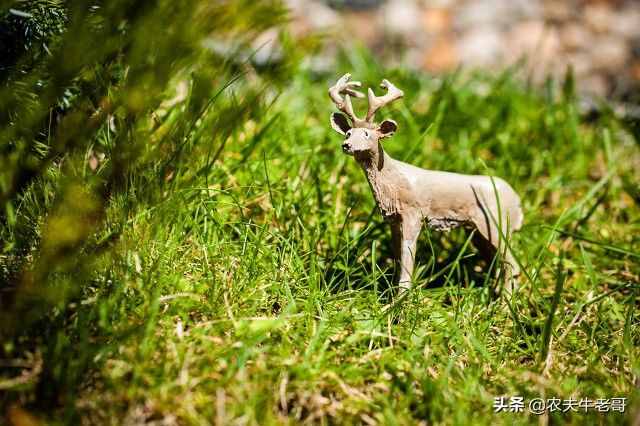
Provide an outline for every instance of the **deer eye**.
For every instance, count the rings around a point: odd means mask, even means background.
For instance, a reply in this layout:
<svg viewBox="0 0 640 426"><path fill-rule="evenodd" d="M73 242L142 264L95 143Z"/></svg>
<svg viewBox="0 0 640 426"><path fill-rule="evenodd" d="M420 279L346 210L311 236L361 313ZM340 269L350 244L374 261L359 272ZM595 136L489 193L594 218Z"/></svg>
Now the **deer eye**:
<svg viewBox="0 0 640 426"><path fill-rule="evenodd" d="M370 137L368 136L370 136L368 131L366 129L364 132L365 137L368 138Z"/></svg>
<svg viewBox="0 0 640 426"><path fill-rule="evenodd" d="M346 132L346 136L347 138L351 137L352 131L350 130Z"/></svg>

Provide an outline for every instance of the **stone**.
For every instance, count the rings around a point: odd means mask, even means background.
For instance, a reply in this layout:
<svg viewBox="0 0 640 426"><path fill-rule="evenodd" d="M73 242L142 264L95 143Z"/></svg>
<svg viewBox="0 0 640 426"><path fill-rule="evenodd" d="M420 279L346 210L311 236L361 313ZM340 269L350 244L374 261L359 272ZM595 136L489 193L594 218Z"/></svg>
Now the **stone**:
<svg viewBox="0 0 640 426"><path fill-rule="evenodd" d="M457 53L455 44L451 37L440 37L427 49L422 62L422 66L426 71L437 73L451 70L459 64L459 58Z"/></svg>
<svg viewBox="0 0 640 426"><path fill-rule="evenodd" d="M457 55L462 63L471 66L489 66L494 65L503 54L505 47L503 43L504 39L498 30L490 26L485 26L473 29L463 34L457 42L456 47Z"/></svg>
<svg viewBox="0 0 640 426"><path fill-rule="evenodd" d="M433 8L446 8L451 9L460 4L459 0L422 0L421 3L423 6Z"/></svg>
<svg viewBox="0 0 640 426"><path fill-rule="evenodd" d="M631 39L640 36L640 7L634 6L633 8L629 7L619 11L613 15L611 25L611 32L624 38Z"/></svg>
<svg viewBox="0 0 640 426"><path fill-rule="evenodd" d="M455 17L455 27L459 30L471 29L478 26L492 26L497 24L500 18L498 15L506 13L505 12L504 2L499 0L478 0L461 6Z"/></svg>
<svg viewBox="0 0 640 426"><path fill-rule="evenodd" d="M560 39L565 48L570 51L589 48L593 42L593 35L585 26L580 23L572 20L560 28Z"/></svg>
<svg viewBox="0 0 640 426"><path fill-rule="evenodd" d="M512 63L523 57L528 58L533 70L543 72L547 71L555 66L559 53L561 47L557 30L552 27L546 26L544 22L540 20L531 20L518 23L508 34L509 46L507 58L505 58L507 63Z"/></svg>
<svg viewBox="0 0 640 426"><path fill-rule="evenodd" d="M475 0L463 4L456 15L454 21L454 25L456 29L462 31L480 26L492 26L497 25L502 27L508 26L521 19L534 19L542 16L542 10L539 0Z"/></svg>
<svg viewBox="0 0 640 426"><path fill-rule="evenodd" d="M420 19L421 15L421 10L418 5L414 0L397 0L386 3L381 13L384 18L383 22L386 31L393 35L399 35L403 37L407 40L413 39L422 31L422 24Z"/></svg>
<svg viewBox="0 0 640 426"><path fill-rule="evenodd" d="M609 89L608 84L606 80L602 75L597 74L593 74L576 80L576 84L579 91L583 93L587 93L603 97L607 95Z"/></svg>
<svg viewBox="0 0 640 426"><path fill-rule="evenodd" d="M252 42L253 54L253 61L260 65L265 65L271 63L280 61L283 56L282 46L280 45L278 31L275 29L270 29L258 35Z"/></svg>
<svg viewBox="0 0 640 426"><path fill-rule="evenodd" d="M621 92L623 79L640 81L640 0L283 0L291 9L291 31L294 37L316 31L328 34L326 45L318 59L309 60L304 64L312 69L330 70L338 51L355 43L367 46L389 66L396 64L437 73L447 72L458 66L500 68L526 56L534 78L550 73L561 78L570 63L577 77L588 79L584 85L592 92L605 94L610 86ZM255 57L260 62L277 59L282 48L277 43L268 43ZM209 40L206 47L225 52L232 49L222 43ZM263 33L255 43L260 44L277 38Z"/></svg>
<svg viewBox="0 0 640 426"><path fill-rule="evenodd" d="M450 31L452 27L452 23L451 10L444 8L427 8L422 14L422 24L423 30L432 35L438 35Z"/></svg>
<svg viewBox="0 0 640 426"><path fill-rule="evenodd" d="M631 73L632 78L640 82L640 60L636 60L630 67Z"/></svg>
<svg viewBox="0 0 640 426"><path fill-rule="evenodd" d="M380 30L381 26L379 15L371 11L360 11L358 12L345 12L343 15L343 27L350 29L347 31L343 31L342 39L353 41L354 39L362 42L370 47L377 43L383 36L383 32Z"/></svg>
<svg viewBox="0 0 640 426"><path fill-rule="evenodd" d="M577 52L566 55L564 58L567 64L572 66L574 74L579 78L589 75L592 71L592 63L591 58L589 54L585 52Z"/></svg>
<svg viewBox="0 0 640 426"><path fill-rule="evenodd" d="M322 3L317 1L313 1L308 3L307 7L305 8L304 13L311 25L312 29L324 29L338 26L341 20L337 12Z"/></svg>
<svg viewBox="0 0 640 426"><path fill-rule="evenodd" d="M563 1L552 0L548 1L544 4L544 16L545 20L549 21L560 22L565 22L569 20L573 17L575 9L569 2Z"/></svg>
<svg viewBox="0 0 640 426"><path fill-rule="evenodd" d="M629 50L625 41L617 37L608 36L604 36L597 39L594 43L591 50L593 53L591 56L593 63L594 69L611 70L616 70L624 66L628 58Z"/></svg>
<svg viewBox="0 0 640 426"><path fill-rule="evenodd" d="M366 10L375 8L381 5L384 0L330 0L328 3L354 10Z"/></svg>
<svg viewBox="0 0 640 426"><path fill-rule="evenodd" d="M340 15L335 11L327 6L322 2L310 0L286 0L286 3L291 12L293 18L291 26L294 33L301 35L316 30L323 30L336 27L340 24L341 20Z"/></svg>
<svg viewBox="0 0 640 426"><path fill-rule="evenodd" d="M593 4L590 4L585 7L583 15L585 23L594 31L600 33L607 33L612 27L614 16L611 7L603 3L597 3Z"/></svg>

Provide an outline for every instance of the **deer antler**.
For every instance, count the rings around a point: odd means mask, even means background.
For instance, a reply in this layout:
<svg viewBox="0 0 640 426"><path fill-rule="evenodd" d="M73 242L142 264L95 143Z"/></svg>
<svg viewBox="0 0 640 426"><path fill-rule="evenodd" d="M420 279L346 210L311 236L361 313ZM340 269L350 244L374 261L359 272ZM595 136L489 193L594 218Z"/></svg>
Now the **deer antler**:
<svg viewBox="0 0 640 426"><path fill-rule="evenodd" d="M387 89L387 93L377 98L371 88L368 89L368 98L369 108L366 117L366 122L371 123L375 115L376 111L385 105L390 103L404 96L403 91L399 89L387 80L383 79L380 85L383 88Z"/></svg>
<svg viewBox="0 0 640 426"><path fill-rule="evenodd" d="M355 115L351 101L351 96L361 98L365 96L362 93L353 89L361 87L361 83L357 81L349 81L352 75L347 73L338 80L335 85L329 88L329 95L340 111L348 115L352 122L354 127L366 127L371 128L374 126L373 119L377 110L386 105L402 97L404 92L384 78L380 86L387 89L387 93L377 98L371 88L368 89L368 98L369 108L365 119L361 119ZM341 95L344 94L344 99Z"/></svg>
<svg viewBox="0 0 640 426"><path fill-rule="evenodd" d="M338 80L334 86L330 87L328 93L332 100L336 105L338 109L348 115L352 121L354 127L361 127L368 122L356 116L354 112L350 97L353 96L360 98L364 97L364 94L354 89L361 87L361 83L357 81L349 81L351 77L351 74L347 73ZM342 94L345 95L343 100Z"/></svg>

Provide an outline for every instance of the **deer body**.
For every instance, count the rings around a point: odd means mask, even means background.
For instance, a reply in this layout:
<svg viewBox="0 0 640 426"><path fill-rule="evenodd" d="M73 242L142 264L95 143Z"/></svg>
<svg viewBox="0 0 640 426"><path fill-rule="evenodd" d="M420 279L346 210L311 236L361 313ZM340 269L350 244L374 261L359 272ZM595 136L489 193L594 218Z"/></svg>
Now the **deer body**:
<svg viewBox="0 0 640 426"><path fill-rule="evenodd" d="M349 82L350 75L346 74L329 91L331 97L342 111L350 116L353 126L348 123L343 115L334 113L331 122L335 130L346 136L342 151L353 156L363 169L379 209L385 219L391 226L394 251L399 270L398 281L402 290L410 287L414 264L417 239L424 223L436 231L447 231L459 226L476 229L475 243L487 258L492 257L498 253L503 255L508 277L507 288L511 289L513 279L519 272L518 266L504 242L522 225L523 217L519 197L509 184L499 178L426 170L394 159L384 152L380 140L393 134L398 126L391 120L386 120L378 126L371 121L378 108L401 97L403 93L385 79L382 86L388 89L387 95L377 98L369 88L369 111L365 120L358 119L353 113L349 95L360 96L352 87L360 87L358 82ZM339 93L347 93L344 101Z"/></svg>

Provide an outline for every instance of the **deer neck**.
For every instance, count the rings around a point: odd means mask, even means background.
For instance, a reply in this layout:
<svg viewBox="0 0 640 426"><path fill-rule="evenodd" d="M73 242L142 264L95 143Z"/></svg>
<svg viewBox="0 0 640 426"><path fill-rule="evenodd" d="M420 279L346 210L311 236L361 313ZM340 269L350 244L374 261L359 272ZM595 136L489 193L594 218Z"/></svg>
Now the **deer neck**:
<svg viewBox="0 0 640 426"><path fill-rule="evenodd" d="M399 173L393 159L389 155L385 153L379 143L378 151L359 155L356 159L363 169L377 204L380 210L385 218L394 216L399 212L400 204L398 198L400 182L399 181Z"/></svg>

